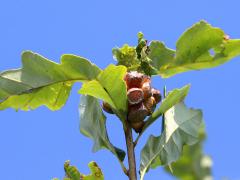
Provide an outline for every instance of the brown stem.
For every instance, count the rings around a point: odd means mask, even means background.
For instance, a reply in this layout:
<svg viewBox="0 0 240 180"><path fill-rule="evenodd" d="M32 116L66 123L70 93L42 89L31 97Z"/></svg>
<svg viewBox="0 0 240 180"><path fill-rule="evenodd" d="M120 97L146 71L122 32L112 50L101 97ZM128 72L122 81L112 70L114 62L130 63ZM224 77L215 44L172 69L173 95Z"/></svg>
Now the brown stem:
<svg viewBox="0 0 240 180"><path fill-rule="evenodd" d="M126 125L127 125L125 132L125 136L127 148L128 159L129 169L128 174L129 180L137 180L136 167L135 154L134 150L134 146L132 134L132 129L127 121Z"/></svg>

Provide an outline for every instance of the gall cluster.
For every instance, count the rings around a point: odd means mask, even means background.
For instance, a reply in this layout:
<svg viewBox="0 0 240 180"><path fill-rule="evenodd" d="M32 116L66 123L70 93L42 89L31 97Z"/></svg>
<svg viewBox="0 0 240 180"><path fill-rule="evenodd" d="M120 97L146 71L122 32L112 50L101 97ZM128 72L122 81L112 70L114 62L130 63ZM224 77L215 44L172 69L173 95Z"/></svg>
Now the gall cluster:
<svg viewBox="0 0 240 180"><path fill-rule="evenodd" d="M161 100L161 95L159 90L152 88L151 83L151 78L148 76L141 73L135 72L137 71L131 71L133 72L128 72L125 76L124 80L125 80L127 87L128 109L128 115L127 119L131 126L135 131L139 133L142 129L144 125L144 119L148 116L152 114L156 107L156 104L160 102ZM106 112L110 113L114 113L110 106L110 105L105 102L103 102L103 108Z"/></svg>

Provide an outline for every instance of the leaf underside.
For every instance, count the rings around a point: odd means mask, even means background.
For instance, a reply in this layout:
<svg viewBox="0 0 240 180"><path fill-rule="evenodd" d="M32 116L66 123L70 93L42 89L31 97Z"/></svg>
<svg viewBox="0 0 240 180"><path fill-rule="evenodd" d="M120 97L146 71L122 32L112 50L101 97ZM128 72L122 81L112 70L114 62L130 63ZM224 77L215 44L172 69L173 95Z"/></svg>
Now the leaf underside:
<svg viewBox="0 0 240 180"><path fill-rule="evenodd" d="M146 122L141 133L142 134L143 134L145 130L159 118L164 113L169 109L180 102L184 100L188 93L190 88L190 85L187 85L183 87L178 89L175 89L169 92L165 98L162 102L159 108L153 112L153 113Z"/></svg>
<svg viewBox="0 0 240 180"><path fill-rule="evenodd" d="M182 152L182 149L185 144L192 145L197 142L199 129L202 122L202 113L200 110L188 109L182 102L169 109L165 114L165 119L164 130L162 134L158 137L150 136L146 144L141 152L141 163L140 168L141 180L149 168L155 168L158 166L168 165L173 162L177 160L180 156Z"/></svg>
<svg viewBox="0 0 240 180"><path fill-rule="evenodd" d="M211 180L213 179L211 174L212 162L211 158L207 155L204 154L203 149L203 143L205 139L205 131L203 125L199 133L199 142L191 146L184 146L182 155L179 160L176 161L171 164L172 169L172 173L169 168L165 166L165 170L174 176L181 180L202 180L206 179Z"/></svg>
<svg viewBox="0 0 240 180"><path fill-rule="evenodd" d="M110 142L107 134L106 127L106 118L103 113L100 105L98 99L94 98L94 97L82 95L81 98L79 109L80 115L80 130L82 134L92 139L93 139L94 143L93 151L95 152L103 148L110 150L118 159L119 161L123 161L125 157L125 152L122 150L113 146Z"/></svg>

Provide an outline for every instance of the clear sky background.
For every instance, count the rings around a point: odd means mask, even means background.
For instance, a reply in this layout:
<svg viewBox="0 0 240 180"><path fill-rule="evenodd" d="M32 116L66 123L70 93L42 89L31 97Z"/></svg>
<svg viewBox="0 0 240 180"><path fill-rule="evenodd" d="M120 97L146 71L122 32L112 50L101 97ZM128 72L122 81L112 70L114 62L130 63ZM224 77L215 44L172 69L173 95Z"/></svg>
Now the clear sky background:
<svg viewBox="0 0 240 180"><path fill-rule="evenodd" d="M135 45L137 41L136 33L141 30L149 40L162 40L171 48L175 48L175 43L184 30L203 18L213 25L220 27L233 38L240 38L240 27L239 14L240 0L224 0L170 1L150 0L146 1L138 0L105 1L93 0L82 1L78 0L0 0L0 71L21 66L21 52L25 50L31 50L59 63L61 54L68 53L80 55L89 59L103 69L110 63L115 63L112 58L111 49L116 46L121 46L125 43ZM64 161L68 159L84 173L89 173L87 165L90 161L95 160L103 170L106 180L114 179L119 180L127 179L121 171L120 166L115 158L110 152L103 150L93 154L91 150L93 142L79 133L79 117L78 112L79 96L77 92L81 85L75 85L67 103L61 111L52 112L44 107L28 112L16 112L11 109L0 112L0 179L9 180L49 180L53 177L63 177L64 173L63 168ZM233 180L240 179L239 165L240 159L240 120L239 116L240 88L239 80L240 74L240 59L239 57L226 64L214 69L186 73L163 80L159 77L154 78L154 86L161 90L166 83L168 90L180 87L188 83L192 84L191 89L186 101L188 106L203 109L208 136L205 146L205 152L213 158L214 162L213 173L214 179L219 180L226 176ZM108 116L107 125L111 139L115 145L125 148L125 144L120 122L112 116ZM160 121L157 121L147 132L141 140L136 152L137 162L139 164L140 149L150 134L158 135L160 131ZM165 173L160 167L146 174L146 180L154 180L159 179L170 180L175 179Z"/></svg>

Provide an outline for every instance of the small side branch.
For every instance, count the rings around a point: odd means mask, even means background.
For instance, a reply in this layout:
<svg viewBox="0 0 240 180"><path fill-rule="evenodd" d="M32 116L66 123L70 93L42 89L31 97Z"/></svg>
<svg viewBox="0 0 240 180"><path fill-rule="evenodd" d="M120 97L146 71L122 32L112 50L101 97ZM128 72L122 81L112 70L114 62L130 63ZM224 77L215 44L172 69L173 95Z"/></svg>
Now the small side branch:
<svg viewBox="0 0 240 180"><path fill-rule="evenodd" d="M124 173L124 174L128 176L128 171L124 164L122 164L124 163L120 161L120 164L122 169Z"/></svg>

